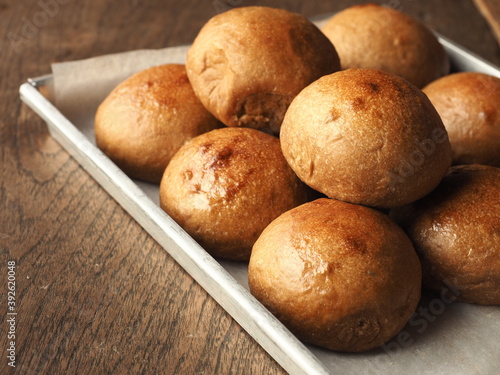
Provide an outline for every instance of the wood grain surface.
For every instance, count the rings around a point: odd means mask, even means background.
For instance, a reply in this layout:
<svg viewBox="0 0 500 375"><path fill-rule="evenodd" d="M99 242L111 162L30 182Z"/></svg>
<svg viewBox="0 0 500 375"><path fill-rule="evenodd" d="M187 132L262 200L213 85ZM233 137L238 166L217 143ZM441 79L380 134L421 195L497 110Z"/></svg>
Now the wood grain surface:
<svg viewBox="0 0 500 375"><path fill-rule="evenodd" d="M361 1L251 1L225 0L207 1L135 0L123 1L97 0L0 0L1 67L0 84L0 315L0 374L283 374L284 370L126 213L48 134L45 123L19 100L18 87L27 78L49 73L52 61L66 61L139 48L156 48L190 43L202 25L219 11L235 6L263 4L281 7L310 16L336 11ZM415 17L434 29L494 63L500 65L500 52L494 36L471 0L447 1L388 0L381 1ZM8 262L15 262L16 309L15 340L15 368L8 366L9 333L7 294Z"/></svg>
<svg viewBox="0 0 500 375"><path fill-rule="evenodd" d="M500 1L496 0L473 0L480 12L485 18L489 24L498 42L500 43Z"/></svg>

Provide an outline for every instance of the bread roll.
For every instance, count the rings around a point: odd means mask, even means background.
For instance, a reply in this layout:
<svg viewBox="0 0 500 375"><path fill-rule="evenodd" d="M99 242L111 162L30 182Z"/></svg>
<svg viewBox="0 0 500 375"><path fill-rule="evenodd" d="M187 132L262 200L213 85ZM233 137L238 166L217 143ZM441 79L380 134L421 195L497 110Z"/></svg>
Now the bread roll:
<svg viewBox="0 0 500 375"><path fill-rule="evenodd" d="M127 174L131 177L159 184L164 170L170 159L184 142L195 136L218 127L222 125L205 109L194 93L188 80L184 65L174 64L166 64L141 71L124 81L113 90L98 108L95 119L95 136L97 146Z"/></svg>
<svg viewBox="0 0 500 375"><path fill-rule="evenodd" d="M452 148L454 164L471 164L475 163L500 167L500 79L489 75L473 72L463 72L449 75L441 78L424 87L423 91L429 98L440 115L447 130Z"/></svg>
<svg viewBox="0 0 500 375"><path fill-rule="evenodd" d="M453 166L439 186L425 198L405 207L395 209L390 213L403 227L413 242L422 262L424 286L437 292L458 291L457 300L466 302L489 305L500 305L500 169L494 167L479 165Z"/></svg>
<svg viewBox="0 0 500 375"><path fill-rule="evenodd" d="M248 272L248 279L251 293L258 299L301 340L336 351L357 352L369 350L384 343L400 331L415 310L420 298L421 286L421 270L418 258L408 237L388 216L376 210L331 199L322 198L295 208L281 215L266 228L253 247Z"/></svg>
<svg viewBox="0 0 500 375"><path fill-rule="evenodd" d="M251 128L223 128L206 133L195 138L181 148L171 161L166 169L160 185L160 203L162 208L211 254L221 258L239 260L248 260L252 246L264 228L281 213L306 201L306 188L286 163L281 151L279 141L276 137Z"/></svg>
<svg viewBox="0 0 500 375"><path fill-rule="evenodd" d="M340 66L337 54L334 47L315 25L302 16L285 10L265 7L239 7L215 16L206 23L197 36L188 52L186 65L190 80L196 93L207 109L227 126L241 126L259 129L270 129L277 135L285 112L293 98L307 85L321 76L338 70Z"/></svg>
<svg viewBox="0 0 500 375"><path fill-rule="evenodd" d="M332 198L375 207L390 208L414 201L429 193L439 182L451 164L451 150L446 131L438 114L426 96L417 88L398 76L383 71L371 69L348 69L321 78L307 87L294 99L287 112L282 127L280 137L284 154L291 167L306 184Z"/></svg>
<svg viewBox="0 0 500 375"><path fill-rule="evenodd" d="M323 26L322 30L334 45L340 57L342 69L351 68L365 68L382 69L401 76L420 88L432 81L444 75L449 73L450 65L448 56L436 37L427 27L411 17L391 8L374 4L365 4L350 7L336 14Z"/></svg>

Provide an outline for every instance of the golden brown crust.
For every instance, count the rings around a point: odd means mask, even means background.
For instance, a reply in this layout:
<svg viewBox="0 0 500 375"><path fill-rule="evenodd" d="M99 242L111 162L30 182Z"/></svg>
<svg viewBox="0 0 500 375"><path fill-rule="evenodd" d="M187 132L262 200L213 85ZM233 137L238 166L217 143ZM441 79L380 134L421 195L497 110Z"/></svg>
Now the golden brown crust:
<svg viewBox="0 0 500 375"><path fill-rule="evenodd" d="M306 201L306 189L287 164L281 152L279 140L275 137L253 129L245 128L225 128L215 130L195 138L180 149L166 169L160 185L160 206L212 255L227 259L248 260L253 244L267 224L283 212Z"/></svg>
<svg viewBox="0 0 500 375"><path fill-rule="evenodd" d="M321 78L306 88L295 98L285 116L280 135L284 154L291 167L306 184L332 198L375 207L388 208L411 202L427 194L436 186L451 164L451 150L445 129L437 113L427 98L421 91L398 76L378 70L366 69L348 69Z"/></svg>
<svg viewBox="0 0 500 375"><path fill-rule="evenodd" d="M478 165L452 167L439 186L430 194L421 200L410 205L393 210L391 214L403 227L413 242L422 262L425 286L437 292L452 287L459 292L456 300L480 304L500 305L500 169L494 167Z"/></svg>
<svg viewBox="0 0 500 375"><path fill-rule="evenodd" d="M340 57L342 68L367 68L382 69L401 76L414 84L418 87L422 87L428 83L448 73L450 68L449 59L444 49L430 30L416 20L400 12L390 8L373 4L364 4L348 8L332 16L324 26L322 30L334 45Z"/></svg>
<svg viewBox="0 0 500 375"><path fill-rule="evenodd" d="M449 75L435 81L426 86L423 90L429 98L440 115L447 130L452 148L454 164L471 164L475 163L500 167L500 79L489 75L473 72L463 72Z"/></svg>
<svg viewBox="0 0 500 375"><path fill-rule="evenodd" d="M186 65L189 77L195 91L207 109L225 124L229 126L242 126L260 129L270 129L277 135L286 109L293 98L304 87L321 76L338 70L340 66L337 53L330 42L315 25L302 16L285 10L265 7L241 7L219 14L208 21L199 33L188 52Z"/></svg>
<svg viewBox="0 0 500 375"><path fill-rule="evenodd" d="M364 351L381 345L400 331L415 309L420 298L421 280L420 264L410 241L401 229L384 214L372 209L326 198L322 198L295 208L283 214L266 228L253 247L248 274L250 290L262 303L302 340L334 350L353 352Z"/></svg>
<svg viewBox="0 0 500 375"><path fill-rule="evenodd" d="M169 160L186 141L195 136L218 127L222 125L204 108L194 93L187 77L184 64L168 64L147 69L136 74L123 82L114 89L98 108L95 120L95 134L97 146L131 177L151 182L158 183Z"/></svg>

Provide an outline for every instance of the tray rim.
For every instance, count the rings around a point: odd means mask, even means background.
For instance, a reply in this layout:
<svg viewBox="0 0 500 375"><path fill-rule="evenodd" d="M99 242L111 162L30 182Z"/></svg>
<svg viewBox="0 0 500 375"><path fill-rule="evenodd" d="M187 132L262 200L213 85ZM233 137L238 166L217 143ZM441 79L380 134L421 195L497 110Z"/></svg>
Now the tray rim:
<svg viewBox="0 0 500 375"><path fill-rule="evenodd" d="M47 74L29 79L18 87L21 100L46 122L51 136L110 194L162 247L193 278L237 321L239 325L290 374L333 374L335 369L328 369L305 344L298 339L275 317L216 260L188 235L185 231L145 194L139 186L122 171L73 124L38 90L53 79L53 74ZM440 42L445 48L451 59L465 59L466 64L473 64L476 71L500 77L500 68L492 63L443 36L437 35Z"/></svg>

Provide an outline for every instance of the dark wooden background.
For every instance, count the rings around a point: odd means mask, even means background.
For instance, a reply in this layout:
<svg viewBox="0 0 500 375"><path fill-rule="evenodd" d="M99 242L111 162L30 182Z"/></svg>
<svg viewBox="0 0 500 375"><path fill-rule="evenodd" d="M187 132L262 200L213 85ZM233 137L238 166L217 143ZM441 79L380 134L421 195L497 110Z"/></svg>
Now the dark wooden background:
<svg viewBox="0 0 500 375"><path fill-rule="evenodd" d="M284 8L310 16L337 11L360 1L248 1L228 0L206 1L134 0L121 1L101 0L0 0L1 69L0 86L0 335L0 373L37 374L283 374L281 367L188 275L170 257L48 134L45 123L19 101L18 87L25 79L49 73L51 63L141 48L157 48L190 43L202 25L219 10L235 5L270 5ZM470 0L388 0L377 2L388 4L419 19L432 28L496 64L500 64L499 47L487 24ZM7 367L7 261L16 261L17 324L16 329L16 370Z"/></svg>

